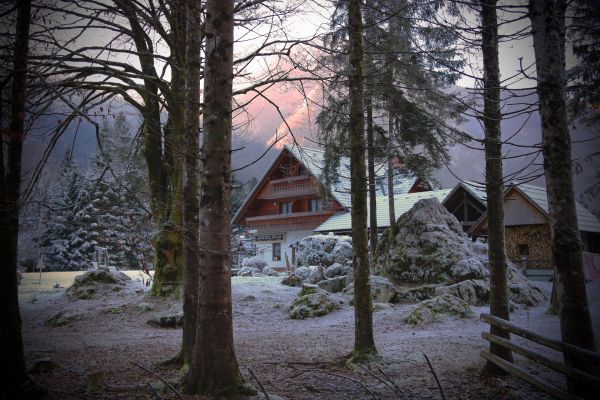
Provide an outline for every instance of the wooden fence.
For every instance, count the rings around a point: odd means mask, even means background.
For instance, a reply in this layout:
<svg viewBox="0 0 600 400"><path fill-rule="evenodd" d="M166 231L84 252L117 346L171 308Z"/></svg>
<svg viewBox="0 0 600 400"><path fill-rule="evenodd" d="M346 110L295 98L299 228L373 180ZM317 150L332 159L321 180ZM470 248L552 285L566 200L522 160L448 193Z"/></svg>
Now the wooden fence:
<svg viewBox="0 0 600 400"><path fill-rule="evenodd" d="M593 368L597 369L600 364L600 354L568 344L558 340L552 339L522 328L503 319L486 314L481 314L480 319L484 322L541 345L586 362ZM600 379L588 372L568 366L563 362L553 360L540 353L527 348L512 341L484 331L481 335L484 339L511 350L532 361L550 368L567 376L595 387L600 393ZM492 354L488 351L482 350L480 354L483 358L491 362L512 375L521 378L545 392L559 399L583 399L568 393L545 381L537 376L518 366Z"/></svg>

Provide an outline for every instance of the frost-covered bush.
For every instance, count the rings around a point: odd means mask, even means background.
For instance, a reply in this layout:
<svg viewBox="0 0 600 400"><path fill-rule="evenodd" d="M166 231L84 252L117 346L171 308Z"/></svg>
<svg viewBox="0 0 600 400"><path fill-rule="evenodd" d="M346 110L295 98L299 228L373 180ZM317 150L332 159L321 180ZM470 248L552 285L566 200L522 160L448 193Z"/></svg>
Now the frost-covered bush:
<svg viewBox="0 0 600 400"><path fill-rule="evenodd" d="M267 266L267 262L260 256L251 256L253 257L244 258L242 261L242 267L256 268L260 271L262 271L265 266Z"/></svg>

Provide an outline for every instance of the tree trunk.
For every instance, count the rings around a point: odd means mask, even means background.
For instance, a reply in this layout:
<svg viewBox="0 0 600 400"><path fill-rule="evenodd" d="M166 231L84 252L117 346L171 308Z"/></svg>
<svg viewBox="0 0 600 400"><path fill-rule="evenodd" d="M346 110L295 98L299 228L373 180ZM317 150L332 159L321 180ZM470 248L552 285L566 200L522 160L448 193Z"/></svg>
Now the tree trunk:
<svg viewBox="0 0 600 400"><path fill-rule="evenodd" d="M183 191L184 211L183 215L184 281L183 309L184 313L183 340L181 352L183 364L189 367L193 354L197 314L197 301L200 251L199 246L199 199L198 182L200 169L199 156L200 85L202 32L201 7L200 1L189 1L187 5L187 41L185 76L185 127L183 140L184 144L184 186Z"/></svg>
<svg viewBox="0 0 600 400"><path fill-rule="evenodd" d="M502 153L500 94L500 78L498 52L498 28L497 21L496 0L481 0L482 50L484 74L484 112L482 117L485 131L486 182L488 230L488 251L490 275L490 314L509 321L508 288L507 284L504 218L503 206L504 200ZM512 362L512 351L494 343L490 343L490 353ZM501 374L505 371L488 361L485 366L485 370L497 374ZM501 337L509 338L509 333L492 325L490 332Z"/></svg>
<svg viewBox="0 0 600 400"><path fill-rule="evenodd" d="M542 149L552 232L551 244L553 265L555 270L562 338L564 342L593 351L595 346L582 265L582 247L579 234L573 188L571 156L571 139L568 127L565 89L564 48L561 48L561 32L563 32L565 3L561 1L531 0L529 6L537 70L537 87L539 99L542 130ZM591 396L595 393L583 383L568 377L568 388L571 393L582 396ZM565 354L564 358L567 365L586 370L589 366Z"/></svg>
<svg viewBox="0 0 600 400"><path fill-rule="evenodd" d="M366 96L367 118L367 150L368 166L369 210L369 247L371 257L375 257L377 246L378 237L377 230L378 229L377 222L376 186L375 177L374 143L373 120L373 112L372 99L370 95Z"/></svg>
<svg viewBox="0 0 600 400"><path fill-rule="evenodd" d="M206 52L204 84L204 111L203 172L201 177L200 224L200 242L202 246L199 259L199 276L196 333L191 367L184 382L184 388L187 393L194 394L235 396L247 390L240 373L234 349L233 336L230 269L231 265L230 243L231 189L232 78L233 74L233 0L209 0L206 4Z"/></svg>
<svg viewBox="0 0 600 400"><path fill-rule="evenodd" d="M378 235L376 197L375 162L373 115L373 86L372 84L374 72L372 57L365 53L365 71L367 76L365 80L366 87L365 92L365 104L367 115L367 155L369 207L369 247L371 259L374 259L377 247ZM368 43L372 43L375 41L374 37L375 21L373 15L375 5L373 0L367 0L366 5L365 20L367 27L365 30L365 37Z"/></svg>
<svg viewBox="0 0 600 400"><path fill-rule="evenodd" d="M353 260L353 268L355 279L354 288L355 332L354 348L349 358L349 362L357 362L377 353L373 337L371 289L369 283L369 265L367 231L366 227L367 217L365 154L363 102L363 54L361 4L360 0L349 0L348 11L348 24L350 49L349 60L350 135L351 153L351 181Z"/></svg>
<svg viewBox="0 0 600 400"><path fill-rule="evenodd" d="M2 304L0 308L0 339L3 357L7 362L0 391L1 398L5 392L8 398L21 398L23 386L28 380L25 361L21 328L21 321L18 296L17 267L17 254L21 173L21 160L24 130L26 87L26 74L28 60L31 0L19 0L17 4L17 15L14 48L10 120L8 129L2 135L0 145L0 247L0 300Z"/></svg>
<svg viewBox="0 0 600 400"><path fill-rule="evenodd" d="M394 167L393 163L394 153L394 140L393 129L394 125L393 120L394 116L391 104L388 119L388 151L389 151L387 163L387 191L390 228L390 238L396 234L397 230L397 224L395 212L394 185ZM390 103L394 100L389 99Z"/></svg>
<svg viewBox="0 0 600 400"><path fill-rule="evenodd" d="M181 150L181 140L174 140L182 135L183 129L183 77L182 56L185 52L185 41L181 39L185 32L185 17L181 18L181 3L171 2L172 13L177 16L171 20L174 42L171 48L173 60L171 64L173 68L171 93L164 93L169 107L169 122L163 130L161 119L161 108L157 82L160 78L156 75L154 50L146 39L146 34L138 16L137 4L131 0L114 0L115 4L128 20L141 69L144 75L144 104L143 113L144 157L147 162L151 209L157 232L152 241L155 254L154 266L155 270L151 294L157 296L170 296L179 297L182 291L183 283L182 198L182 182L183 171L182 162L174 163L169 149ZM176 160L182 160L180 153Z"/></svg>

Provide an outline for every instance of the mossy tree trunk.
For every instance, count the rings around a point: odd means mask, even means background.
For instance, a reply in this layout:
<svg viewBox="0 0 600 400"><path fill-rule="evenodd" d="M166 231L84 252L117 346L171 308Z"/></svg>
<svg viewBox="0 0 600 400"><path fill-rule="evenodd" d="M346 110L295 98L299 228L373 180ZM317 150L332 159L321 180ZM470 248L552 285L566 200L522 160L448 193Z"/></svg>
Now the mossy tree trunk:
<svg viewBox="0 0 600 400"><path fill-rule="evenodd" d="M566 1L530 0L529 4L537 71L537 86L542 132L542 147L551 225L551 237L552 257L555 273L562 341L585 349L594 350L595 345L583 271L582 246L579 233L573 187L570 133L568 127L565 88L564 33ZM572 378L567 379L569 392L580 396L592 398L595 393L592 388ZM567 365L584 370L589 370L590 365L565 354L564 358Z"/></svg>
<svg viewBox="0 0 600 400"><path fill-rule="evenodd" d="M355 333L354 347L349 359L350 362L360 361L377 353L373 336L371 289L369 283L369 264L367 230L367 209L365 155L364 122L363 108L364 104L363 49L362 33L363 29L361 6L361 0L348 0L349 60L350 137L351 153L351 182L353 258L353 269L355 278L354 287Z"/></svg>
<svg viewBox="0 0 600 400"><path fill-rule="evenodd" d="M484 111L482 116L485 132L486 181L488 232L488 251L490 275L490 314L506 320L510 320L507 282L504 219L503 203L504 199L501 124L502 116L500 106L500 79L498 49L498 32L496 0L481 0L481 16L482 48L484 75L483 83ZM512 363L512 352L504 347L490 342L490 352ZM485 366L486 371L498 374L505 373L501 368L488 361ZM509 333L492 325L490 332L500 337L509 338Z"/></svg>
<svg viewBox="0 0 600 400"><path fill-rule="evenodd" d="M233 0L209 0L206 4L204 100L203 125L204 130L203 151L203 171L201 175L200 220L200 238L201 248L198 266L199 285L198 290L196 333L191 366L184 380L185 393L236 397L243 394L246 388L239 370L234 348L233 335L230 269L231 265L230 241L231 199L232 80L233 76Z"/></svg>
<svg viewBox="0 0 600 400"><path fill-rule="evenodd" d="M8 367L3 374L3 383L0 387L0 398L22 398L22 386L28 379L24 354L18 293L17 270L17 253L20 200L21 174L21 162L24 133L26 86L26 76L28 60L31 11L31 0L18 0L16 7L17 16L16 20L12 76L12 91L10 96L11 108L9 125L0 138L0 225L0 300L2 304L0 315L0 331L1 351Z"/></svg>

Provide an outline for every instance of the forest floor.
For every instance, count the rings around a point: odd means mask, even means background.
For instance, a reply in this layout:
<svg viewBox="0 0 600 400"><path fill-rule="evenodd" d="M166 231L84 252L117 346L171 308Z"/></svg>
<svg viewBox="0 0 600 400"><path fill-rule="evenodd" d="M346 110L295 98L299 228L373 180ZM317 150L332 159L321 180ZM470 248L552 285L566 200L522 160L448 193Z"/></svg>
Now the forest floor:
<svg viewBox="0 0 600 400"><path fill-rule="evenodd" d="M304 320L292 320L287 315L289 307L300 290L279 284L281 278L265 277L257 278L233 277L233 317L236 352L243 377L258 390L254 374L269 394L291 399L440 399L441 395L424 355L430 360L448 399L545 399L549 398L521 380L509 376L496 378L481 373L484 362L478 353L488 346L480 334L490 328L478 319L450 319L415 327L401 322L413 306L406 304L376 304L374 316L375 338L380 357L365 368L350 369L344 365L344 358L352 349L354 336L353 309L346 301L342 308L326 316ZM135 278L129 290L111 294L99 300L72 300L65 295L65 286L72 282L73 275L44 277L44 281L64 282L60 286L36 284L39 274L24 274L20 296L26 357L29 365L40 359L50 358L58 365L55 369L35 376L36 381L47 390L49 399L132 399L179 398L168 389L157 395L146 390L148 382L155 384L160 380L134 363L148 367L165 379L177 379L178 367L159 364L176 354L181 344L182 329L155 328L146 322L153 316L181 310L181 302L159 300L148 296L146 287L135 280L139 273L129 273ZM518 310L510 318L520 326L556 338L560 336L558 317L546 313L548 303L537 307ZM517 356L517 364L564 389L565 383L561 376ZM136 390L88 390L90 379L100 375L109 386L141 386ZM76 318L64 326L49 327L44 321L60 312ZM590 294L595 321L599 323L600 285L595 285ZM486 307L472 307L477 315L490 310ZM549 295L550 283L536 283ZM384 382L393 381L399 390L395 390Z"/></svg>

